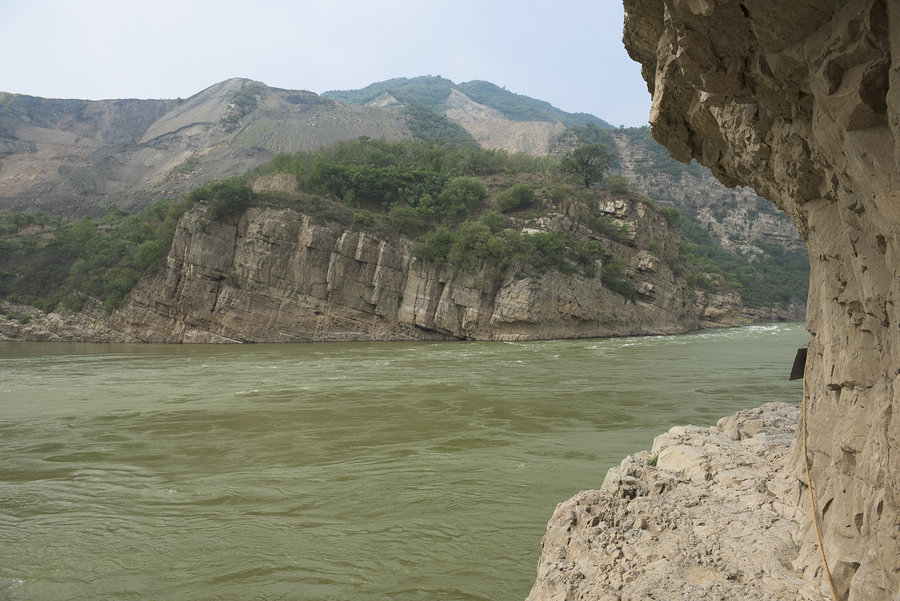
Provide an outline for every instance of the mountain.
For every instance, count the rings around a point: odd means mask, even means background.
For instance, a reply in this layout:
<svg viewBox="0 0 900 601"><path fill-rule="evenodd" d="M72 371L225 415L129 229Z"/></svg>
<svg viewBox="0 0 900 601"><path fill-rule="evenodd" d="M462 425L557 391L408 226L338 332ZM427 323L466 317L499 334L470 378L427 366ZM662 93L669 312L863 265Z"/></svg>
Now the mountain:
<svg viewBox="0 0 900 601"><path fill-rule="evenodd" d="M383 82L355 92L334 92L321 96L305 91L276 89L247 79L230 79L214 85L185 100L57 100L0 92L0 210L35 210L64 215L100 215L110 203L126 210L136 210L157 198L176 196L211 178L221 178L240 173L269 160L275 154L312 150L362 136L392 140L431 137L538 155L550 152L553 140L570 125L596 124L608 129L608 124L592 115L566 113L545 102L514 94L487 82L474 81L458 85L441 78L427 77Z"/></svg>
<svg viewBox="0 0 900 601"><path fill-rule="evenodd" d="M310 150L360 136L395 139L411 136L399 108L373 110L334 102L309 92L277 89L245 79L231 79L212 86L185 100L53 100L0 92L0 209L35 210L68 215L102 214L109 203L132 211L159 197L176 196L211 178L225 178L267 161L277 153Z"/></svg>
<svg viewBox="0 0 900 601"><path fill-rule="evenodd" d="M161 198L175 199L207 181L245 173L282 153L307 152L359 137L390 140L431 139L533 156L561 156L580 144L603 143L615 154L607 174L619 178L616 187L643 195L660 205L680 209L682 234L696 250L695 260L712 265L726 278L738 272L755 272L753 283L744 278L745 303L756 307L782 303L782 310L767 317L799 317L805 296L805 258L802 241L788 219L749 189L725 189L704 166L677 163L650 137L648 128L615 128L593 115L565 112L545 102L513 93L483 80L457 84L440 76L385 80L358 90L328 92L320 96L306 91L276 89L248 79L231 79L214 85L185 100L55 100L0 92L0 210L24 210L71 216L102 215L110 204L134 212Z"/></svg>
<svg viewBox="0 0 900 601"><path fill-rule="evenodd" d="M698 248L702 259L726 266L726 271L757 269L765 271L768 282L757 281L744 289L745 302L751 306L781 304L779 312L756 315L763 319L783 317L796 320L802 317L808 274L805 246L795 227L785 215L749 188L726 188L703 165L678 163L650 135L649 128L615 128L593 115L567 113L546 103L510 92L488 82L476 81L458 84L435 75L409 79L399 78L373 84L360 90L326 92L323 96L362 106L399 106L410 103L426 106L462 127L484 148L526 153L532 156L561 155L580 144L601 143L613 151L615 158L608 171L608 175L625 177L628 188L663 206L676 207L683 213L682 232L687 241ZM781 291L772 294L773 285Z"/></svg>
<svg viewBox="0 0 900 601"><path fill-rule="evenodd" d="M495 109L500 117L512 121L557 121L567 126L594 124L606 128L612 128L610 124L595 116L585 113L569 113L555 107L547 102L511 92L492 83L478 80L458 84L439 76L423 76L414 78L396 78L372 84L359 90L329 91L321 95L348 104L378 104L391 97L399 104L423 104L441 113L452 106L450 100L454 91L463 94L476 103Z"/></svg>

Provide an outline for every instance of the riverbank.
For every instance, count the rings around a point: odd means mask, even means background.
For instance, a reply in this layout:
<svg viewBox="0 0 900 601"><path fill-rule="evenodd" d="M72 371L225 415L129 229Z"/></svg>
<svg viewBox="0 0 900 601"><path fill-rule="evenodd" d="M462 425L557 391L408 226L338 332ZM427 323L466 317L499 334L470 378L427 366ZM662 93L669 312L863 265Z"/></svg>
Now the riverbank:
<svg viewBox="0 0 900 601"><path fill-rule="evenodd" d="M105 313L98 302L88 303L80 313L60 308L56 311L46 312L32 306L0 300L0 341L43 342L128 343L149 342L123 330L119 319ZM748 313L742 314L739 321L734 319L733 311L718 317L714 316L717 297L704 300L708 318L698 324L696 329L713 329L737 327L741 325L794 321L800 323L802 319L788 320L793 314L779 313L774 308L769 312L762 312L758 315ZM200 333L195 337L188 336L177 342L226 343L236 343L240 340ZM564 339L585 338L585 335L574 335L570 331L550 331L534 338L526 337L522 339ZM678 331L654 332L625 332L607 332L603 335L586 337L613 337L627 335L653 335L686 333ZM399 339L387 335L380 341L389 341ZM772 317L765 321L762 317Z"/></svg>
<svg viewBox="0 0 900 601"><path fill-rule="evenodd" d="M718 420L717 427L677 426L655 439L652 449L627 457L620 465L609 470L600 490L584 491L557 506L543 539L537 579L527 600L590 599L605 601L633 601L650 599L759 600L783 599L821 601L829 598L792 566L799 553L801 492L806 488L787 470L787 458L799 420L798 405L771 403Z"/></svg>

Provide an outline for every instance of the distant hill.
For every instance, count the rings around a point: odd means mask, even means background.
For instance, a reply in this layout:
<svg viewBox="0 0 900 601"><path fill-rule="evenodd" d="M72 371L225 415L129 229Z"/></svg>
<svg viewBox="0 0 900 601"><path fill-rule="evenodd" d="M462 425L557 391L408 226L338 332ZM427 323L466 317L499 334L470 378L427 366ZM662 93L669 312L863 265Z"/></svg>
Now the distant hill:
<svg viewBox="0 0 900 601"><path fill-rule="evenodd" d="M396 107L372 109L339 103L305 91L275 89L247 79L230 79L211 86L185 100L56 100L0 92L0 209L33 210L72 215L102 214L108 204L131 210L139 208L157 198L178 195L209 179L241 174L280 153L311 150L361 136L394 140L412 137L403 109Z"/></svg>
<svg viewBox="0 0 900 601"><path fill-rule="evenodd" d="M398 106L410 104L425 107L461 126L483 147L535 155L562 154L578 144L603 142L616 156L609 173L626 177L634 190L661 204L679 208L722 246L733 252L768 255L765 247L777 246L796 252L803 248L803 243L790 221L771 204L748 189L727 189L711 175L708 169L694 162L686 164L675 161L650 135L649 128L614 128L604 120L586 113L567 113L545 102L510 92L489 82L473 81L459 84L438 75L411 78L397 78L372 84L362 89L324 92L323 96L345 103L368 106Z"/></svg>
<svg viewBox="0 0 900 601"><path fill-rule="evenodd" d="M328 91L321 95L348 104L367 105L386 95L390 95L402 104L421 104L440 112L446 111L450 106L449 99L453 90L461 92L477 103L497 110L503 117L512 121L536 121L559 122L567 126L584 125L592 123L605 128L612 128L610 124L596 116L585 113L569 113L555 107L547 102L511 92L490 82L478 80L458 84L439 76L422 76L413 78L396 78L372 84L360 90Z"/></svg>
<svg viewBox="0 0 900 601"><path fill-rule="evenodd" d="M243 174L280 154L310 151L360 137L391 140L428 139L534 156L562 155L580 144L603 143L617 155L607 174L626 178L619 183L661 205L675 207L684 213L683 231L688 240L710 256L722 250L744 260L803 260L778 255L779 249L802 254L804 245L787 218L750 189L725 189L704 166L677 163L651 138L648 128L615 128L594 115L564 112L546 102L516 94L483 80L458 84L438 76L393 79L372 84L360 90L334 91L319 95L307 91L278 89L247 79L231 79L215 84L184 100L58 100L0 92L0 210L24 210L76 216L103 214L109 205L136 211L158 198L175 198L209 180Z"/></svg>

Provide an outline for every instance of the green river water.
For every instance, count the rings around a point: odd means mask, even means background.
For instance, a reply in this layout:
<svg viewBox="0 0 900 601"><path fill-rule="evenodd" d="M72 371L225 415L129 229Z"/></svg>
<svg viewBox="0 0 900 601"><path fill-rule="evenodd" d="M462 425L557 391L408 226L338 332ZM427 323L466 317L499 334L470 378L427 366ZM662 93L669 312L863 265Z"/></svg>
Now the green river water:
<svg viewBox="0 0 900 601"><path fill-rule="evenodd" d="M654 436L677 424L711 425L721 416L770 401L799 402L800 384L786 381L796 348L809 339L801 324L778 324L666 337L512 343L404 343L193 346L0 343L0 600L78 600L524 600L534 580L542 536L555 505L583 489L599 487L607 470L628 454L650 447Z"/></svg>

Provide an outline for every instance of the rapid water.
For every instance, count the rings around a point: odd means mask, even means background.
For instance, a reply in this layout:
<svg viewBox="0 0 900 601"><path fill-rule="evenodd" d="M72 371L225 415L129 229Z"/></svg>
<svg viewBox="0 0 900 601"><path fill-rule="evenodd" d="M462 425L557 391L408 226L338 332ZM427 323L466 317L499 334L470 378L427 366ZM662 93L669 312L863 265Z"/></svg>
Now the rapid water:
<svg viewBox="0 0 900 601"><path fill-rule="evenodd" d="M800 384L786 381L795 352L809 338L800 324L743 327L681 336L516 343L415 343L195 346L0 343L0 600L140 600L523 600L534 581L542 536L555 505L581 490L600 486L607 469L629 454L650 446L654 436L677 424L711 425L721 416L770 401L800 401Z"/></svg>

